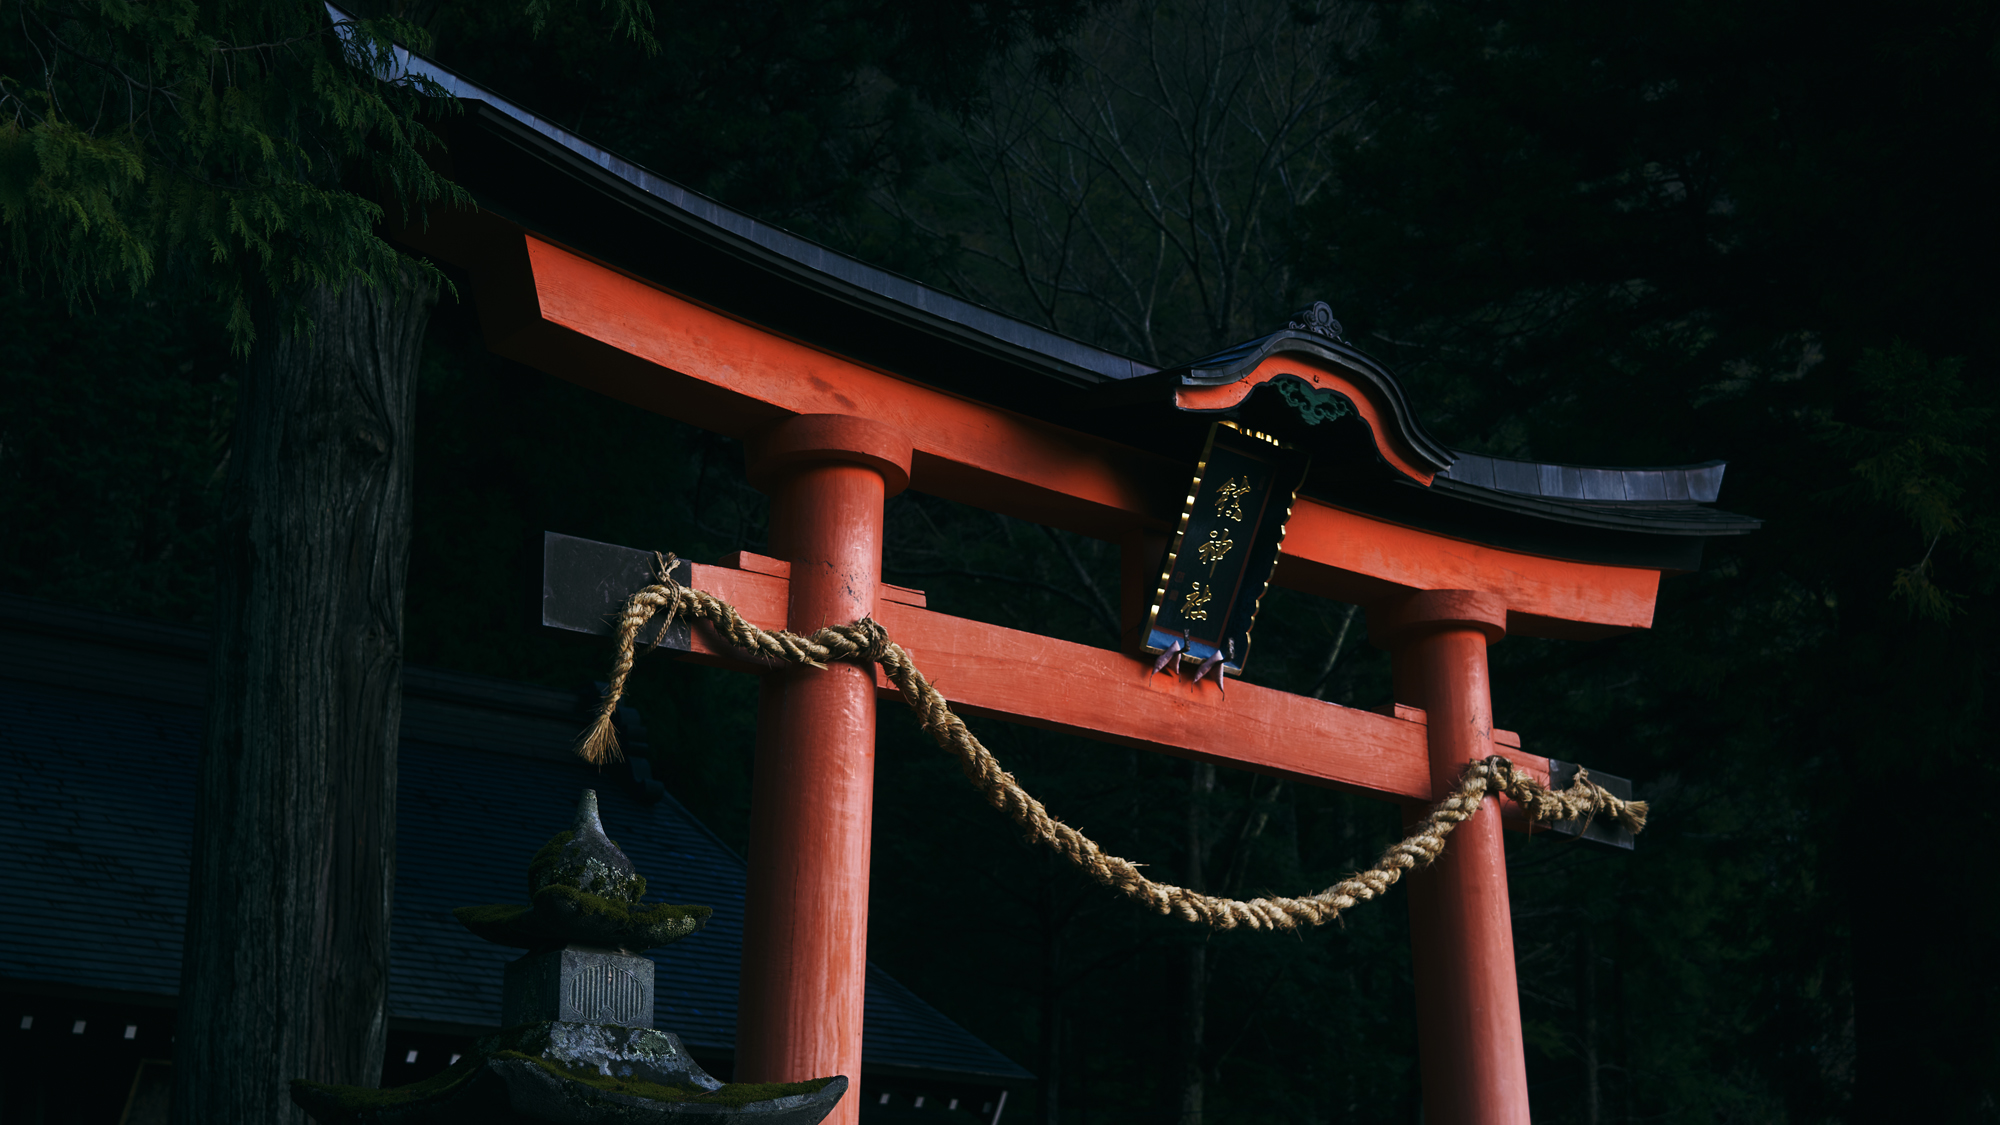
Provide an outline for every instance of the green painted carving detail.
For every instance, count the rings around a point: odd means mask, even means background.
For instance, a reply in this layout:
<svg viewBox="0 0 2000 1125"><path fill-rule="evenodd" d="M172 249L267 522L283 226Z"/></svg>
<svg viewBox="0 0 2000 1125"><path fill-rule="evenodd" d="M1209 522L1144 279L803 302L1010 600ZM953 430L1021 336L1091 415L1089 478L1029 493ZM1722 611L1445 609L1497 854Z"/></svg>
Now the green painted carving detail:
<svg viewBox="0 0 2000 1125"><path fill-rule="evenodd" d="M1281 397L1298 412L1305 423L1311 425L1337 420L1355 414L1352 406L1337 392L1312 388L1298 379L1282 378L1273 382Z"/></svg>

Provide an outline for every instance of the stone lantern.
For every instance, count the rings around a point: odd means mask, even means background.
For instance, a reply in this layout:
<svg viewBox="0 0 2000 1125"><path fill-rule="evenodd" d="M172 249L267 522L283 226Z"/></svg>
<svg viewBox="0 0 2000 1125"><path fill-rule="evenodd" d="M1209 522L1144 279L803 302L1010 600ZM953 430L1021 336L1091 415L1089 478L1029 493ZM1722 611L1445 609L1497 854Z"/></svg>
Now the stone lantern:
<svg viewBox="0 0 2000 1125"><path fill-rule="evenodd" d="M723 1084L690 1059L677 1035L653 1027L655 965L642 951L681 939L699 929L711 913L709 907L641 903L647 883L602 829L594 790L583 791L573 828L552 838L529 863L530 904L462 907L453 913L469 930L490 941L528 951L505 969L502 1015L506 1030L482 1040L452 1067L424 1081L388 1090L293 1081L292 1099L323 1125L391 1125L475 1121L491 1125L618 1125L739 1119L763 1125L816 1125L831 1111L849 1085L844 1075L799 1082Z"/></svg>

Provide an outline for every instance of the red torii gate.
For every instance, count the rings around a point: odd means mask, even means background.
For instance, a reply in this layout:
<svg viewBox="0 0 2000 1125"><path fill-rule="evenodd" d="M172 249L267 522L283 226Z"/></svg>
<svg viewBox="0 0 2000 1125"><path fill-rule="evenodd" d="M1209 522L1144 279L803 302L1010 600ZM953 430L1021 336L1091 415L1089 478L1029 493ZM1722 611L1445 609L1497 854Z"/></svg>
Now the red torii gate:
<svg viewBox="0 0 2000 1125"><path fill-rule="evenodd" d="M751 482L771 495L770 558L746 554L692 570L690 583L732 602L756 625L804 632L870 615L881 621L963 714L1001 717L1141 748L1422 804L1450 786L1465 762L1500 751L1547 782L1551 764L1493 726L1486 648L1508 633L1587 639L1650 626L1660 575L1697 566L1703 537L1747 532L1755 522L1708 510L1722 467L1601 471L1457 455L1427 438L1389 373L1340 341L1283 331L1189 368L1158 373L883 274L688 194L445 72L430 69L469 109L450 129L451 169L485 207L402 232L403 241L469 275L488 348L625 401L745 441ZM1227 417L1280 374L1351 404L1367 457L1339 451L1294 504L1274 581L1367 608L1371 640L1393 654L1395 705L1382 715L1237 682L1226 695L1147 671L1134 655L1192 462L1161 450L1186 447L1184 418ZM876 699L894 690L862 666L776 671L753 665L697 632L688 645L697 656L762 673L736 1079L785 1080L860 1072ZM1409 886L1426 1118L1436 1122L1527 1122L1529 1114L1501 829L1518 811L1488 805ZM906 487L1121 544L1124 653L950 617L926 608L922 594L881 584L883 502ZM851 1098L831 1120L852 1123L859 1111ZM1135 436L1133 415L1167 421ZM1021 663L1061 675L1021 677Z"/></svg>

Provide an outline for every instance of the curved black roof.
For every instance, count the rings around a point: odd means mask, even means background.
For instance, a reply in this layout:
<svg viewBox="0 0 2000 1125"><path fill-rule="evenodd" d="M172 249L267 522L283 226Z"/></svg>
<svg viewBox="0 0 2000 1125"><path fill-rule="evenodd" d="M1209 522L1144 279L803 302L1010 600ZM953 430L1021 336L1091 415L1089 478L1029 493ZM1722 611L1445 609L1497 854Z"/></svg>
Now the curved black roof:
<svg viewBox="0 0 2000 1125"><path fill-rule="evenodd" d="M1161 376L1185 386L1219 386L1234 383L1273 356L1300 355L1344 369L1375 389L1389 405L1398 436L1436 473L1448 469L1457 455L1432 437L1410 405L1402 386L1386 366L1344 341L1329 313L1321 322L1334 325L1334 331L1298 327L1312 313L1328 313L1324 303L1317 303L1285 329L1232 346L1220 352L1161 372Z"/></svg>
<svg viewBox="0 0 2000 1125"><path fill-rule="evenodd" d="M1661 469L1576 466L1507 460L1451 450L1431 436L1391 370L1347 342L1322 306L1274 333L1165 370L1067 337L876 267L714 201L602 148L430 60L405 53L402 64L461 100L467 113L444 124L452 176L474 194L483 210L713 307L736 311L775 331L970 397L1169 456L1193 460L1207 417L1173 420L1160 414L1174 386L1216 386L1242 378L1270 356L1293 354L1340 366L1381 392L1399 437L1438 477L1420 498L1386 480L1355 479L1352 460L1334 448L1366 433L1332 426L1315 435L1341 469L1316 468L1305 492L1328 502L1501 546L1592 561L1692 570L1705 538L1751 532L1761 521L1703 508L1717 499L1724 462Z"/></svg>
<svg viewBox="0 0 2000 1125"><path fill-rule="evenodd" d="M1516 496L1603 503L1664 502L1708 504L1717 501L1727 462L1719 461L1658 468L1611 468L1530 462L1455 451L1453 463L1439 475L1462 487L1494 491Z"/></svg>
<svg viewBox="0 0 2000 1125"><path fill-rule="evenodd" d="M403 50L398 57L406 73L423 76L466 104L467 121L446 124L456 173L464 141L484 156L489 138L550 165L645 218L823 296L1012 363L1026 363L1081 386L1153 372L1151 365L1078 341L876 267L717 202L592 143L424 57ZM482 206L519 217L517 192L502 191L488 181L473 188ZM582 242L596 253L620 248L616 237ZM625 265L645 254L637 246L607 258ZM655 260L639 273L657 280L663 263ZM538 214L530 229L549 231L548 214ZM338 21L347 16L330 3L327 10ZM575 229L598 229L599 223L573 223ZM523 183L540 189L546 183L533 177ZM550 199L572 197L565 191Z"/></svg>

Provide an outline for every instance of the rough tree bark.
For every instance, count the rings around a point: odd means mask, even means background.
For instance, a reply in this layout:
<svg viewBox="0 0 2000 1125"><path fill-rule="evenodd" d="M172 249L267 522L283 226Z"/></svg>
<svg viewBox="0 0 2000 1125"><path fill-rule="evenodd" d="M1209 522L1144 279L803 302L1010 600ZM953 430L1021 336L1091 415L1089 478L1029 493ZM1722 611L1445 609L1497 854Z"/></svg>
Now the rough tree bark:
<svg viewBox="0 0 2000 1125"><path fill-rule="evenodd" d="M177 1124L304 1122L287 1093L291 1078L378 1085L385 1039L404 591L412 523L413 381L432 293L407 271L397 284L318 289L304 299L313 330L298 336L267 316L248 367L230 457L183 959L172 1120Z"/></svg>

